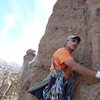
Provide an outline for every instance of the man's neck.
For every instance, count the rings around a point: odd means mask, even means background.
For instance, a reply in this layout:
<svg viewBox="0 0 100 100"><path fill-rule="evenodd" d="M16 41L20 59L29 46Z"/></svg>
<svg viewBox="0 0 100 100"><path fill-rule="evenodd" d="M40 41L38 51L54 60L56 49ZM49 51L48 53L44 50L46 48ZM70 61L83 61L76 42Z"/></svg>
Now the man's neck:
<svg viewBox="0 0 100 100"><path fill-rule="evenodd" d="M75 50L73 50L66 46L65 48L71 53L74 51Z"/></svg>

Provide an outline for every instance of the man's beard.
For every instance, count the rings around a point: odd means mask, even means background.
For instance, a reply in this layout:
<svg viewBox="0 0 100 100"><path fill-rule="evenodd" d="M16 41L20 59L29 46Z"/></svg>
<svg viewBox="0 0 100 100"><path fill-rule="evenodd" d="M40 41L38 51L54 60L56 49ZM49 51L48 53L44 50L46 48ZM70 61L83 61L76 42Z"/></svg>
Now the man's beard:
<svg viewBox="0 0 100 100"><path fill-rule="evenodd" d="M72 47L69 48L73 51L77 49L73 47Z"/></svg>

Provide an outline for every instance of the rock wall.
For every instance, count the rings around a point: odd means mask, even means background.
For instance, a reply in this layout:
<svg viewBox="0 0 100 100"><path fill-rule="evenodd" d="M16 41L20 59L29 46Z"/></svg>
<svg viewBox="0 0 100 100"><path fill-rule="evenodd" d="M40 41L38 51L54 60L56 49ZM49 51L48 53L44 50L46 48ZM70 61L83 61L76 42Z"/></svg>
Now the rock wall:
<svg viewBox="0 0 100 100"><path fill-rule="evenodd" d="M78 61L83 61L85 66L86 65L89 68L96 69L100 70L100 25L100 0L58 0L54 6L52 15L50 17L47 24L44 36L42 38L40 41L38 54L35 59L33 63L28 65L29 70L28 69L27 77L24 82L22 87L20 91L19 98L18 100L37 100L35 97L28 93L27 94L27 89L43 79L49 72L49 70L51 58L56 49L57 49L64 46L66 37L71 34L78 34L82 39L81 43L79 47L74 54L73 54L77 62ZM100 100L100 84L98 83L92 84L90 85L84 82L80 82L77 87L74 95L73 100ZM26 66L28 66L27 65L23 65Z"/></svg>

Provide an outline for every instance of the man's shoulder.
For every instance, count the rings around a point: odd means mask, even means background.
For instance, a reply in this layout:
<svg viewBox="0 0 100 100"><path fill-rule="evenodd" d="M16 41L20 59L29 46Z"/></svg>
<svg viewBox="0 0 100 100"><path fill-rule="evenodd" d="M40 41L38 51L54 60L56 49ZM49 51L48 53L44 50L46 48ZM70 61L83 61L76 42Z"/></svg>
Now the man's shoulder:
<svg viewBox="0 0 100 100"><path fill-rule="evenodd" d="M66 48L61 48L57 49L57 51L60 50L64 50Z"/></svg>
<svg viewBox="0 0 100 100"><path fill-rule="evenodd" d="M58 54L62 55L60 54L69 54L69 51L65 48L58 48L60 49L56 49L58 50L54 53L58 55Z"/></svg>

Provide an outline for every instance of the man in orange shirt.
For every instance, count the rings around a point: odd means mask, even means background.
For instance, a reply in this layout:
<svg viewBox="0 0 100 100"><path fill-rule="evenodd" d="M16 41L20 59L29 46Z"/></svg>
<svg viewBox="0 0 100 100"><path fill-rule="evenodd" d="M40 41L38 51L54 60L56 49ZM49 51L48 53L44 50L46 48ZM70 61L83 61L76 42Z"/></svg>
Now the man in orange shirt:
<svg viewBox="0 0 100 100"><path fill-rule="evenodd" d="M51 65L50 70L51 70L50 74L40 82L28 90L29 93L33 93L37 90L41 88L46 85L49 81L51 76L55 76L55 70L63 70L64 73L67 79L69 79L72 71L74 71L80 74L82 74L88 76L99 78L100 78L100 71L97 71L89 69L86 67L75 62L75 61L71 55L72 52L77 49L78 46L81 40L79 36L75 35L71 35L67 37L66 42L66 46L57 50L53 55L53 60L52 58Z"/></svg>
<svg viewBox="0 0 100 100"><path fill-rule="evenodd" d="M75 35L69 35L71 36L67 37L66 42L66 46L63 48L58 49L54 54L53 57L54 61L56 64L56 65L58 68L59 69L63 68L63 70L67 78L71 77L70 76L71 71L75 71L79 73L80 74L81 74L94 77L99 78L100 78L100 71L96 71L92 70L89 69L84 66L77 63L75 61L71 55L71 54L75 49L76 51L76 49L78 46L81 40L79 36ZM53 71L51 70L55 70L54 64L52 62L50 70Z"/></svg>

